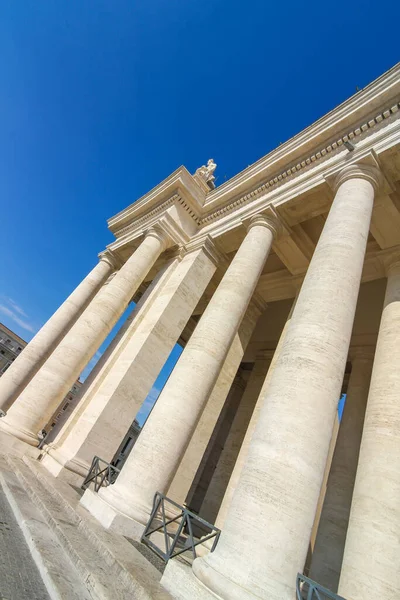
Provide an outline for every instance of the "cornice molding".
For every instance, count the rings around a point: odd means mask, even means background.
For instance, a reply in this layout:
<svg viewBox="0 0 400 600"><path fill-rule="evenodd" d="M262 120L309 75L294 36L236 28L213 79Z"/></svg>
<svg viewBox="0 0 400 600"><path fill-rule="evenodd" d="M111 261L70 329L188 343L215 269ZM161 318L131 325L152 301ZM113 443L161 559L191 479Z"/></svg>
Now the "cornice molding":
<svg viewBox="0 0 400 600"><path fill-rule="evenodd" d="M122 228L113 232L117 239L119 239L125 235L129 235L132 231L139 228L144 224L159 214L166 212L173 204L178 203L189 215L198 226L200 222L200 219L190 205L178 194L174 194L172 197L165 201L161 202L157 205L149 212L144 215L140 218L134 221Z"/></svg>
<svg viewBox="0 0 400 600"><path fill-rule="evenodd" d="M164 202L168 202L172 197L177 195L190 207L194 214L200 214L201 207L205 204L205 195L195 181L193 177L184 166L181 166L167 178L143 196L121 211L107 221L109 229L114 233L120 230L134 221L137 222L141 217L149 214L153 208L163 205Z"/></svg>
<svg viewBox="0 0 400 600"><path fill-rule="evenodd" d="M186 245L184 249L185 253L191 253L200 249L204 251L207 256L211 259L215 266L225 268L229 265L229 261L226 255L218 246L214 239L210 236L206 236L205 238L198 239Z"/></svg>
<svg viewBox="0 0 400 600"><path fill-rule="evenodd" d="M210 213L201 218L200 225L203 226L223 216L240 206L242 206L269 190L276 187L282 182L324 158L326 156L343 147L344 143L353 140L398 112L400 107L400 103L397 103L379 113L373 118L361 124L348 132L331 143L321 148L316 152L304 159L278 173L273 177L260 185L252 191Z"/></svg>
<svg viewBox="0 0 400 600"><path fill-rule="evenodd" d="M217 201L219 197L229 192L233 188L241 187L243 183L249 181L253 176L277 163L284 161L289 163L291 154L306 146L315 146L318 139L325 134L326 144L330 143L327 138L334 138L338 133L345 134L356 123L368 122L372 118L374 111L383 106L387 107L398 102L400 90L400 63L398 63L357 93L352 96L285 142L220 186L207 196L207 204ZM297 164L292 158L291 163Z"/></svg>
<svg viewBox="0 0 400 600"><path fill-rule="evenodd" d="M131 242L162 217L168 210L177 211L182 215L182 208L190 217L192 237L202 237L202 228L216 236L214 223L228 216L222 224L231 223L230 213L241 222L248 212L262 212L266 203L272 202L278 206L299 187L299 193L316 181L324 186L323 169L352 159L355 153L344 149L346 142L357 143L357 152L376 143L381 144L391 135L398 134L396 119L400 114L398 98L400 63L357 94L252 165L216 189L206 194L185 167L181 167L148 193L108 221L109 227L116 237L119 247ZM276 169L275 176L267 176L267 172ZM379 132L376 136L369 135L373 128ZM251 185L255 187L250 192L242 193L248 189ZM285 183L289 183L280 192L280 187Z"/></svg>

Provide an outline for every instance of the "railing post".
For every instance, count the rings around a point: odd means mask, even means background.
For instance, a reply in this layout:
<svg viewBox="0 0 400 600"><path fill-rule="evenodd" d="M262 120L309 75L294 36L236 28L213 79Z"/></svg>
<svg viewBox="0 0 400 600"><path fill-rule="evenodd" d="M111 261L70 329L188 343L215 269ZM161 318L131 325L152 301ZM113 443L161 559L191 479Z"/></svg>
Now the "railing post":
<svg viewBox="0 0 400 600"><path fill-rule="evenodd" d="M154 495L152 511L141 538L141 542L146 545L166 562L182 553L191 549L193 554L193 558L197 557L195 547L214 537L216 538L213 544L212 551L214 549L220 534L220 530L197 515L158 492ZM210 530L209 534L202 537L196 542L193 534L192 521L196 521ZM165 544L165 552L150 539L150 535L163 529ZM181 513L171 519L166 519L165 504L166 502L179 509ZM185 525L187 525L188 535L185 542L184 547L176 551L176 548L183 531L185 531ZM175 531L168 532L167 525L180 520L178 527ZM158 519L161 524L153 528L153 521Z"/></svg>
<svg viewBox="0 0 400 600"><path fill-rule="evenodd" d="M103 460L99 457L95 456L92 461L91 466L81 486L81 489L85 490L90 484L92 481L94 484L94 491L97 492L103 485L105 481L107 486L114 483L113 478L113 470L116 475L121 471L118 468ZM104 463L106 466L102 469L100 465L100 462Z"/></svg>
<svg viewBox="0 0 400 600"><path fill-rule="evenodd" d="M301 584L304 583L308 585L307 600L345 600L344 598L329 590L325 588L321 585L307 577L299 573L296 579L296 594L297 600L304 600L303 591L302 593Z"/></svg>

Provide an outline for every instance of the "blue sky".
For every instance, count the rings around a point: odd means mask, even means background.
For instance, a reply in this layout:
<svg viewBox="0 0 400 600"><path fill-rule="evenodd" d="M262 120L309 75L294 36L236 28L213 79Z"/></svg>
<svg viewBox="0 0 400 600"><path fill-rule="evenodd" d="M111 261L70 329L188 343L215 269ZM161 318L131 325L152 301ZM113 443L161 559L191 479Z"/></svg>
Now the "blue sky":
<svg viewBox="0 0 400 600"><path fill-rule="evenodd" d="M0 7L0 113L1 117L0 152L1 243L0 296L0 320L28 340L95 264L97 255L112 239L105 220L145 193L183 163L192 172L212 156L217 163L217 186L340 103L400 60L398 51L400 4L392 3L386 11L378 1L297 2L173 0L71 0L67 2L3 0Z"/></svg>

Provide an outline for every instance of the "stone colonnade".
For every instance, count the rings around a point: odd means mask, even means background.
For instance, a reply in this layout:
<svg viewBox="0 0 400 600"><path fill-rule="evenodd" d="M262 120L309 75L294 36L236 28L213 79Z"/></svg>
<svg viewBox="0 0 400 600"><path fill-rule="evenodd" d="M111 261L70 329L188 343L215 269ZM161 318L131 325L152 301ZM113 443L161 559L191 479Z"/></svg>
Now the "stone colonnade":
<svg viewBox="0 0 400 600"><path fill-rule="evenodd" d="M215 516L222 533L216 550L193 563L193 581L200 581L203 598L293 600L295 574L303 571L323 477L351 336L374 199L381 178L377 167L353 164L342 169L335 179L335 198L302 285L274 353L258 357L234 417L202 507ZM363 600L370 595L388 600L400 594L400 583L397 554L400 524L399 412L400 378L398 341L400 334L400 261L388 259L388 283L376 354L357 351L353 356L347 403L335 450L310 571L314 578L350 600ZM279 217L268 212L250 218L244 239L207 306L155 406L116 483L95 495L86 493L81 501L104 525L141 533L150 515L154 495L158 490L183 503L262 308L256 302L254 292L273 243L280 233ZM82 400L42 461L55 476L66 467L82 475L101 444L107 460L146 396L221 261L213 242L206 240L203 245L168 263L145 295L134 319L125 326L83 393ZM112 278L108 278L118 265L108 253L36 336L0 382L0 397L7 415L0 420L1 430L35 446L38 431L117 321L159 256L173 242L157 225L148 231L138 248Z"/></svg>
<svg viewBox="0 0 400 600"><path fill-rule="evenodd" d="M76 322L72 326L40 369L37 374L26 386L0 422L0 428L31 445L37 445L37 433L47 422L58 405L118 320L147 274L168 243L167 237L163 231L153 227L147 234L141 244L106 286L98 292Z"/></svg>
<svg viewBox="0 0 400 600"><path fill-rule="evenodd" d="M322 480L349 347L378 175L374 169L363 169L353 166L342 170L336 182L336 195L301 289L265 395L241 474L228 511L219 544L213 553L194 562L193 569L196 576L217 595L226 599L265 597L274 600L293 599L293 586L297 573L302 571L305 562Z"/></svg>

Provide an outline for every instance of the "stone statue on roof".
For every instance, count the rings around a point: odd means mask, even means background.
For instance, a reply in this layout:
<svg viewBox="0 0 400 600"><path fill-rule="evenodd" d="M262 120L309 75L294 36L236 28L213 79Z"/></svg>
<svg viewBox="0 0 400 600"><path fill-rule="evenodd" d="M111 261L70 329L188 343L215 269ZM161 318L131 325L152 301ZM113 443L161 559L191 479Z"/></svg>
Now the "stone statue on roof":
<svg viewBox="0 0 400 600"><path fill-rule="evenodd" d="M214 172L217 166L213 159L209 159L206 165L200 167L196 170L195 175L200 179L211 189L215 189L215 182L214 184L215 179Z"/></svg>

